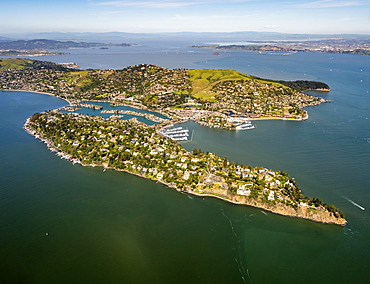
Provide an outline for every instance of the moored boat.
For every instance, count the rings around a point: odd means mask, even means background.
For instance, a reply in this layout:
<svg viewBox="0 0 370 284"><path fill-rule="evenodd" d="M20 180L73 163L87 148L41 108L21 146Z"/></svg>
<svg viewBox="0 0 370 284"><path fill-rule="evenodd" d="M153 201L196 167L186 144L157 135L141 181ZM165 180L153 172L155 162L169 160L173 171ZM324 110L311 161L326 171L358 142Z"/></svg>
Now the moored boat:
<svg viewBox="0 0 370 284"><path fill-rule="evenodd" d="M250 122L252 121L246 121L240 124L236 125L236 130L246 130L253 129L256 127Z"/></svg>

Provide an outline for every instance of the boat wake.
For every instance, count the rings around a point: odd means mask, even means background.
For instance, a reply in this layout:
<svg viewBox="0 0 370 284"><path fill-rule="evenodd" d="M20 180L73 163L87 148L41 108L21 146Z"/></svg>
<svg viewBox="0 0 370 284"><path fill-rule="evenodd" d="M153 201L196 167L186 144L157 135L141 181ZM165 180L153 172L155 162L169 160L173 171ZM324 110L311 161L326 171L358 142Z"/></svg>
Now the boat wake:
<svg viewBox="0 0 370 284"><path fill-rule="evenodd" d="M267 216L268 214L264 211L261 210L262 213Z"/></svg>
<svg viewBox="0 0 370 284"><path fill-rule="evenodd" d="M226 215L222 204L219 204L221 213L228 221L230 225L231 231L233 233L235 242L238 244L235 248L236 256L234 259L237 264L239 272L240 272L243 283L246 283L246 277L247 275L249 279L252 284L248 269L247 267L247 274L245 271L243 261L243 247L241 241L242 241L238 236L235 230L231 219Z"/></svg>
<svg viewBox="0 0 370 284"><path fill-rule="evenodd" d="M361 210L365 210L366 209L352 200L342 195L341 194L342 197L355 206L361 209Z"/></svg>

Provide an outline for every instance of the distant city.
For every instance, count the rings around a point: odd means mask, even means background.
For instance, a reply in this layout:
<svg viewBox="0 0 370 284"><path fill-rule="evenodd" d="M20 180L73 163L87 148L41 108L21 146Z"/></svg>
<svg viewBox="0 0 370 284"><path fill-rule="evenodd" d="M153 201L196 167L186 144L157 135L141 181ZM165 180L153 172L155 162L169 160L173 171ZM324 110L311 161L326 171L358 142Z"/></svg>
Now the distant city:
<svg viewBox="0 0 370 284"><path fill-rule="evenodd" d="M302 41L287 41L251 42L245 45L213 45L191 46L197 48L211 48L221 50L237 49L264 52L313 52L336 53L342 53L366 55L370 55L370 39L345 39L335 38L333 39Z"/></svg>

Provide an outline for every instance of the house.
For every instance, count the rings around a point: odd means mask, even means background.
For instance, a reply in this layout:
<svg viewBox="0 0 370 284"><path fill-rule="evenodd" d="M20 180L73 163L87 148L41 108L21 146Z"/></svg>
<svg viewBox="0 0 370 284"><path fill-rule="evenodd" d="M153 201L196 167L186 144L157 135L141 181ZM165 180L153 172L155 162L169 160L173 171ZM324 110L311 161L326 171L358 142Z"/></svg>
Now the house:
<svg viewBox="0 0 370 284"><path fill-rule="evenodd" d="M274 201L275 199L274 191L271 190L268 196L268 200L270 201Z"/></svg>
<svg viewBox="0 0 370 284"><path fill-rule="evenodd" d="M188 180L190 176L190 173L187 171L186 171L183 176L184 181L185 180Z"/></svg>
<svg viewBox="0 0 370 284"><path fill-rule="evenodd" d="M249 196L251 192L252 191L248 188L246 188L246 185L243 185L239 186L239 187L237 191L237 194L240 195Z"/></svg>
<svg viewBox="0 0 370 284"><path fill-rule="evenodd" d="M164 175L163 172L161 172L157 174L157 179L160 180L162 179Z"/></svg>

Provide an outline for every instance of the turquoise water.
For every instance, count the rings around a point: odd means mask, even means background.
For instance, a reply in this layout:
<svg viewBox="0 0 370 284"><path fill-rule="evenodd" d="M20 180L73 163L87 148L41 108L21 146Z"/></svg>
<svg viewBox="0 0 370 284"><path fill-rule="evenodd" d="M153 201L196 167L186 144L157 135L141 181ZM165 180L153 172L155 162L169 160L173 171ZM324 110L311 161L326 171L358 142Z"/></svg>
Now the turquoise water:
<svg viewBox="0 0 370 284"><path fill-rule="evenodd" d="M206 128L191 122L185 124L195 130L193 141L181 144L187 149L200 148L241 163L287 171L294 177L306 195L322 198L325 202L334 204L343 210L349 222L346 227L320 224L305 220L279 216L254 208L234 205L212 198L202 198L179 193L154 182L123 173L73 165L49 152L46 147L22 130L23 121L33 113L66 105L64 101L47 95L23 92L0 92L0 208L1 212L0 227L0 282L11 283L208 283L367 283L370 275L370 224L369 220L370 196L370 93L370 57L345 55L315 54L272 55L243 52L234 52L212 59L206 58L193 64L199 67L236 69L245 73L278 79L301 79L306 77L328 83L332 89L327 93L310 92L333 101L308 109L310 119L303 122L275 121L255 121L256 129L236 132ZM162 58L164 65L177 64ZM348 199L361 206L364 210L351 203Z"/></svg>

